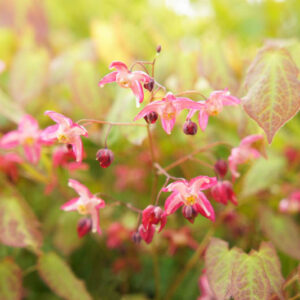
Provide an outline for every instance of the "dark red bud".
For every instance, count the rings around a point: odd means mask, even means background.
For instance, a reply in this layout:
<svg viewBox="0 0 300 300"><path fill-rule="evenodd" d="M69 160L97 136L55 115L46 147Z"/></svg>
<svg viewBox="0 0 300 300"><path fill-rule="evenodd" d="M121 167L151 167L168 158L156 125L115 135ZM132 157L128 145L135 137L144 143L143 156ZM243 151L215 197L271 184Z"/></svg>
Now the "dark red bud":
<svg viewBox="0 0 300 300"><path fill-rule="evenodd" d="M149 124L153 124L157 121L158 117L158 114L155 112L153 111L144 116L145 121Z"/></svg>
<svg viewBox="0 0 300 300"><path fill-rule="evenodd" d="M183 128L183 132L187 135L194 135L197 133L198 127L197 129L197 125L196 123L191 121L192 120L189 120L185 122Z"/></svg>
<svg viewBox="0 0 300 300"><path fill-rule="evenodd" d="M96 155L96 160L101 164L99 165L103 168L106 168L110 166L114 159L114 155L112 151L108 149L104 148L106 149L102 149L98 150L97 154Z"/></svg>
<svg viewBox="0 0 300 300"><path fill-rule="evenodd" d="M156 52L159 53L160 53L162 49L161 45L158 45L156 49Z"/></svg>
<svg viewBox="0 0 300 300"><path fill-rule="evenodd" d="M187 219L192 223L193 223L195 218L197 215L197 213L193 207L188 205L189 206L184 206L182 210L183 216Z"/></svg>
<svg viewBox="0 0 300 300"><path fill-rule="evenodd" d="M88 218L83 218L79 220L77 226L77 231L79 238L83 238L82 237L90 232L92 228L92 220Z"/></svg>
<svg viewBox="0 0 300 300"><path fill-rule="evenodd" d="M150 93L152 91L154 87L154 83L155 83L153 79L149 79L151 80L149 82L144 84L144 88L148 90Z"/></svg>
<svg viewBox="0 0 300 300"><path fill-rule="evenodd" d="M73 150L73 148L72 144L67 144L67 148L69 151Z"/></svg>
<svg viewBox="0 0 300 300"><path fill-rule="evenodd" d="M217 161L214 166L214 169L217 175L221 177L219 178L222 178L227 174L228 168L227 162L225 160L221 160L221 159Z"/></svg>
<svg viewBox="0 0 300 300"><path fill-rule="evenodd" d="M135 244L139 244L140 243L142 238L141 237L140 233L138 232L134 232L132 235L132 240Z"/></svg>

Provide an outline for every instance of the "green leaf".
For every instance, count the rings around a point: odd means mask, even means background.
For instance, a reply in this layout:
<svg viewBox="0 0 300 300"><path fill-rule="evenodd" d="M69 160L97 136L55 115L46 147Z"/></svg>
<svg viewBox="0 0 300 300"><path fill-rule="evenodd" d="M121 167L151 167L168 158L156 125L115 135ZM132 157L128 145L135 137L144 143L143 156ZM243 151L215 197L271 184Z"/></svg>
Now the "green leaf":
<svg viewBox="0 0 300 300"><path fill-rule="evenodd" d="M16 265L14 261L10 258L5 258L4 260L0 262L0 299L3 300L17 300L22 299L23 294L22 279L22 272L18 265Z"/></svg>
<svg viewBox="0 0 300 300"><path fill-rule="evenodd" d="M279 214L274 213L266 207L262 207L260 215L260 221L262 229L266 235L275 245L279 249L292 257L300 260L300 231L298 226L293 220L290 216Z"/></svg>
<svg viewBox="0 0 300 300"><path fill-rule="evenodd" d="M18 195L6 195L2 194L0 197L0 241L4 244L14 247L28 247L33 249L36 253L40 247L42 243L42 236L40 230L40 225L36 217L29 206L25 201L25 200Z"/></svg>
<svg viewBox="0 0 300 300"><path fill-rule="evenodd" d="M37 48L33 49L24 49L18 52L15 57L13 61L11 69L9 86L10 92L14 100L18 102L23 105L26 105L30 100L34 100L35 97L39 96L46 83L48 72L49 58L48 54L46 50L42 48Z"/></svg>
<svg viewBox="0 0 300 300"><path fill-rule="evenodd" d="M281 156L276 156L272 155L267 159L262 159L256 160L251 168L247 173L244 178L243 189L243 195L246 196L252 195L264 189L271 188L272 184L275 183L280 176L282 171L285 167L285 159Z"/></svg>
<svg viewBox="0 0 300 300"><path fill-rule="evenodd" d="M205 266L210 286L216 295L217 299L229 299L231 294L232 284L232 274L234 266L236 262L242 254L242 250L235 248L228 250L228 243L219 239L213 238L210 243L206 251L205 258Z"/></svg>
<svg viewBox="0 0 300 300"><path fill-rule="evenodd" d="M250 117L254 119L265 132L270 144L276 132L290 119L297 113L300 108L300 83L297 78L299 71L288 51L274 43L269 43L259 51L256 57L249 68L245 80L246 96L243 98L244 108Z"/></svg>
<svg viewBox="0 0 300 300"><path fill-rule="evenodd" d="M38 260L38 272L45 282L51 289L55 293L62 298L68 300L91 300L91 297L87 291L83 282L77 278L75 276L68 265L55 253L51 252L51 253L42 254Z"/></svg>

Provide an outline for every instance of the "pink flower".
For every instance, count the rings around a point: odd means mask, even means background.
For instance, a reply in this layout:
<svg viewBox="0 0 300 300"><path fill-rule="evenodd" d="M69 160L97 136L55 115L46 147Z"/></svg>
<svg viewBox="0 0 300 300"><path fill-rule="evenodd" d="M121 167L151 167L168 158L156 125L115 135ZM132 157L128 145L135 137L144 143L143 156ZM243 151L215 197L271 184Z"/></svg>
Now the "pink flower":
<svg viewBox="0 0 300 300"><path fill-rule="evenodd" d="M138 229L138 231L141 237L147 244L151 243L152 240L155 232L155 225L150 225L147 229L141 224Z"/></svg>
<svg viewBox="0 0 300 300"><path fill-rule="evenodd" d="M18 126L18 129L7 133L0 140L0 147L6 149L10 149L20 145L24 148L25 155L29 162L36 164L39 161L41 149L42 144L46 144L41 139L41 131L39 128L38 122L30 115L25 115L21 120Z"/></svg>
<svg viewBox="0 0 300 300"><path fill-rule="evenodd" d="M239 146L232 149L230 155L228 159L229 163L229 168L232 174L233 178L239 177L240 175L237 171L237 165L246 163L247 162L252 159L256 159L260 157L261 153L258 151L257 147L254 147L255 142L256 144L263 141L263 136L261 135L251 135L246 137L241 141L241 142Z"/></svg>
<svg viewBox="0 0 300 300"><path fill-rule="evenodd" d="M77 210L79 214L84 215L90 215L92 220L92 232L98 232L98 234L101 234L101 231L99 223L99 209L105 207L105 201L100 198L98 198L91 193L88 188L83 185L76 180L72 179L69 179L68 185L72 188L79 194L79 198L74 198L62 205L61 209L65 211L75 211Z"/></svg>
<svg viewBox="0 0 300 300"><path fill-rule="evenodd" d="M201 290L201 296L196 300L217 300L217 299L210 287L206 273L206 272L207 271L203 270L202 274L199 278L198 284L199 286L200 292Z"/></svg>
<svg viewBox="0 0 300 300"><path fill-rule="evenodd" d="M197 248L198 244L193 238L189 227L185 226L177 230L172 229L168 229L163 232L163 236L169 241L169 248L168 250L170 255L174 255L179 247L183 247L187 246L193 249Z"/></svg>
<svg viewBox="0 0 300 300"><path fill-rule="evenodd" d="M76 162L76 157L72 147L60 146L54 150L52 157L53 166L56 168L59 166L61 166L64 168L68 169L69 171L82 170L86 170L88 169L88 165L84 163L80 162Z"/></svg>
<svg viewBox="0 0 300 300"><path fill-rule="evenodd" d="M237 205L237 199L232 186L231 182L230 182L226 180L223 181L219 180L216 185L214 185L211 189L211 194L215 201L219 202L225 205L227 205L228 201L230 201L235 205Z"/></svg>
<svg viewBox="0 0 300 300"><path fill-rule="evenodd" d="M213 208L203 192L200 191L213 187L217 182L216 177L200 176L194 178L189 181L185 180L179 180L170 184L162 190L165 192L173 192L166 200L165 205L165 211L167 215L173 214L178 208L184 205L183 210L183 216L187 219L192 223L194 222L194 219L197 215L199 213L213 221L215 220L215 216Z"/></svg>
<svg viewBox="0 0 300 300"><path fill-rule="evenodd" d="M297 190L289 195L289 197L281 200L279 206L279 211L283 213L291 213L291 214L300 212L300 190Z"/></svg>
<svg viewBox="0 0 300 300"><path fill-rule="evenodd" d="M131 232L131 231L118 222L115 222L111 224L107 230L107 247L113 249L120 248L121 245L125 242L130 240Z"/></svg>
<svg viewBox="0 0 300 300"><path fill-rule="evenodd" d="M161 118L162 126L166 133L170 134L174 126L176 120L176 116L184 109L193 109L198 110L202 108L202 104L200 104L187 98L175 97L172 93L168 92L162 100L149 103L135 118L134 120L138 120L138 119L142 118L151 112L156 112Z"/></svg>
<svg viewBox="0 0 300 300"><path fill-rule="evenodd" d="M98 86L102 87L106 84L112 82L117 82L120 87L126 88L130 88L134 94L136 98L137 108L143 101L144 97L144 93L143 89L142 84L148 83L152 80L150 76L144 72L140 71L129 71L127 66L123 62L115 61L109 65L109 69L115 68L117 71L112 72L103 77Z"/></svg>
<svg viewBox="0 0 300 300"><path fill-rule="evenodd" d="M165 212L159 207L157 206L149 205L143 210L142 217L142 223L145 229L148 230L150 226L160 224L159 232L165 227L167 219Z"/></svg>
<svg viewBox="0 0 300 300"><path fill-rule="evenodd" d="M18 172L17 164L21 164L23 161L23 160L18 154L12 153L5 153L7 154L0 155L0 171L1 171L7 174L8 177L14 182L16 182L18 178L19 173Z"/></svg>
<svg viewBox="0 0 300 300"><path fill-rule="evenodd" d="M88 133L85 128L75 123L70 119L59 113L52 111L46 111L45 114L49 116L53 120L58 124L50 126L43 131L41 136L44 141L53 142L56 140L61 143L72 145L73 150L75 154L77 162L81 162L83 157L83 147L80 135L87 137Z"/></svg>
<svg viewBox="0 0 300 300"><path fill-rule="evenodd" d="M224 105L225 106L232 106L240 104L241 100L235 97L231 96L229 91L226 88L225 90L217 91L212 92L209 97L206 101L199 101L198 103L202 105L200 109L192 109L189 113L187 117L187 119L189 119L195 114L197 110L199 110L199 125L203 132L206 129L208 121L209 116L214 116L218 114L222 111Z"/></svg>

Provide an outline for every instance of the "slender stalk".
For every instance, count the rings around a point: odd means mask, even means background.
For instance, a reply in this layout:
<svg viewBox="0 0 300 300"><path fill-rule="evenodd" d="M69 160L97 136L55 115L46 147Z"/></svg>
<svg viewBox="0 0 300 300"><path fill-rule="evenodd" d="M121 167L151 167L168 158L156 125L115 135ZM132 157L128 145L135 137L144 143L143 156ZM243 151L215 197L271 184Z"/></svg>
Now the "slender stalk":
<svg viewBox="0 0 300 300"><path fill-rule="evenodd" d="M208 168L213 169L214 169L214 166L199 159L194 157L190 157L189 159L194 161Z"/></svg>
<svg viewBox="0 0 300 300"><path fill-rule="evenodd" d="M104 147L107 148L107 142L108 136L112 127L112 125L109 125L105 138Z"/></svg>
<svg viewBox="0 0 300 300"><path fill-rule="evenodd" d="M193 94L197 94L205 98L206 101L207 99L208 98L201 93L201 92L194 90L189 90L175 94L176 97L184 95Z"/></svg>
<svg viewBox="0 0 300 300"><path fill-rule="evenodd" d="M286 281L283 286L283 289L285 289L294 282L298 279L298 268L292 272L292 276L291 274L288 279Z"/></svg>
<svg viewBox="0 0 300 300"><path fill-rule="evenodd" d="M172 176L163 168L157 163L154 163L154 167L157 168L158 172L158 174L162 174L166 176L167 178L175 180L184 180L186 179Z"/></svg>
<svg viewBox="0 0 300 300"><path fill-rule="evenodd" d="M147 127L147 124L136 123L132 122L113 122L100 120L90 119L82 119L78 121L77 120L77 124L84 122L86 123L82 124L82 126L85 126L93 123L102 124L107 124L113 126L132 126L143 127Z"/></svg>
<svg viewBox="0 0 300 300"><path fill-rule="evenodd" d="M165 183L164 184L157 195L155 203L155 206L157 206L159 202L159 199L163 189L164 188L166 187L170 179L171 178L167 177Z"/></svg>
<svg viewBox="0 0 300 300"><path fill-rule="evenodd" d="M300 293L299 293L294 296L290 298L287 299L289 300L294 300L300 298Z"/></svg>

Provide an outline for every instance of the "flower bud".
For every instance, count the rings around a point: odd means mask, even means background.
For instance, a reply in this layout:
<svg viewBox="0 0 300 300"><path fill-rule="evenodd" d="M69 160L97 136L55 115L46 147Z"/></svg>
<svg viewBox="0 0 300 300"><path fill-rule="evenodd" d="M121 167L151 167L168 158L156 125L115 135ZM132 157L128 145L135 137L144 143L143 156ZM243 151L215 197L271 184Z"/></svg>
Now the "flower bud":
<svg viewBox="0 0 300 300"><path fill-rule="evenodd" d="M197 125L196 123L191 121L192 120L189 120L185 122L183 128L183 132L187 135L195 135L197 132Z"/></svg>
<svg viewBox="0 0 300 300"><path fill-rule="evenodd" d="M214 166L214 169L217 175L221 177L219 178L225 178L223 177L227 174L228 168L227 162L224 160L221 159L217 161Z"/></svg>
<svg viewBox="0 0 300 300"><path fill-rule="evenodd" d="M225 205L230 201L235 205L237 205L237 201L236 196L233 190L232 184L228 181L218 181L218 183L214 186L211 188L211 192L212 196L215 200L216 201L221 203Z"/></svg>
<svg viewBox="0 0 300 300"><path fill-rule="evenodd" d="M82 237L90 232L92 228L92 220L89 218L83 218L79 220L77 226L77 231L79 238L83 238Z"/></svg>
<svg viewBox="0 0 300 300"><path fill-rule="evenodd" d="M132 240L135 244L139 244L140 243L142 238L141 237L140 233L137 231L138 232L134 232L132 235Z"/></svg>
<svg viewBox="0 0 300 300"><path fill-rule="evenodd" d="M192 223L194 222L194 220L198 213L196 211L192 206L188 205L186 206L184 206L182 210L183 216Z"/></svg>
<svg viewBox="0 0 300 300"><path fill-rule="evenodd" d="M96 160L101 164L99 165L103 168L106 168L110 166L114 159L114 155L112 151L108 149L104 148L106 149L102 149L98 150L97 154L96 155Z"/></svg>
<svg viewBox="0 0 300 300"><path fill-rule="evenodd" d="M145 121L149 124L153 124L157 121L158 117L158 114L155 112L153 111L144 116Z"/></svg>
<svg viewBox="0 0 300 300"><path fill-rule="evenodd" d="M155 83L153 79L151 78L148 83L146 83L144 84L144 88L148 90L150 93L152 91L154 87L154 83Z"/></svg>
<svg viewBox="0 0 300 300"><path fill-rule="evenodd" d="M156 49L156 52L159 53L160 53L162 48L161 45L158 45Z"/></svg>

